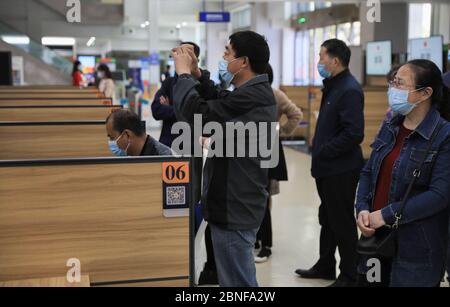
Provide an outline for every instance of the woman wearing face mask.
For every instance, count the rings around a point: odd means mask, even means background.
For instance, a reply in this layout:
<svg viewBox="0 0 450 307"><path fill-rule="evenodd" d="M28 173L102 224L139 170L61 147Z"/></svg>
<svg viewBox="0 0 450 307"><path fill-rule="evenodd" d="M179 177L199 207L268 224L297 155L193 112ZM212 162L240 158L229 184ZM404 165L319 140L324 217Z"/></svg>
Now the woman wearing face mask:
<svg viewBox="0 0 450 307"><path fill-rule="evenodd" d="M100 64L97 69L97 77L100 81L98 87L100 92L102 92L106 98L111 98L113 102L114 105L116 101L115 92L115 86L114 82L112 78L112 74L108 66L104 64Z"/></svg>
<svg viewBox="0 0 450 307"><path fill-rule="evenodd" d="M82 72L81 74L82 69L81 62L79 61L75 61L73 64L72 78L72 82L73 86L79 87L83 87L84 86L84 82Z"/></svg>
<svg viewBox="0 0 450 307"><path fill-rule="evenodd" d="M370 159L361 173L356 205L358 219L357 224L364 237L371 237L385 225L395 225L398 221L398 235L397 252L393 258L377 257L381 264L381 282L368 282L366 272L373 267L366 257L362 257L359 269L360 284L366 286L392 286L434 287L439 285L444 272L448 235L448 208L450 185L450 146L449 101L448 90L444 87L440 70L433 62L426 60L413 60L399 68L395 78L389 85L388 95L390 107L394 113L394 117L384 122L379 133L371 146L373 150ZM418 176L407 199L404 209L400 215L400 204L414 175ZM425 161L420 169L420 162ZM430 142L431 150L427 151Z"/></svg>

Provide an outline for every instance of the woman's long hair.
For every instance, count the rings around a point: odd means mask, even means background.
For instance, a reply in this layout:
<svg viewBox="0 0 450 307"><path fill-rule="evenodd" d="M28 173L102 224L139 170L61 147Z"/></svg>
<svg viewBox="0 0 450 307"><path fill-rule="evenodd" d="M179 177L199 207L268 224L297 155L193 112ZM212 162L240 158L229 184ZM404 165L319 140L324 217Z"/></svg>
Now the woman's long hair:
<svg viewBox="0 0 450 307"><path fill-rule="evenodd" d="M431 61L423 59L418 59L409 61L406 65L409 65L415 73L415 79L416 89L427 87L431 87L433 89L432 100L432 104L440 113L442 117L449 121L450 119L450 96L449 89L445 85L442 77L442 73L435 63Z"/></svg>

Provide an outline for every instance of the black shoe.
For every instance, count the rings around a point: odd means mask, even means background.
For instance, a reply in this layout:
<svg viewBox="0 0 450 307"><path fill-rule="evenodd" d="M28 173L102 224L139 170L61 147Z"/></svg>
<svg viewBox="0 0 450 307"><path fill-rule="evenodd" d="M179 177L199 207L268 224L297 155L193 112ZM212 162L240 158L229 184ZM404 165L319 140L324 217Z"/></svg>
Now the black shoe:
<svg viewBox="0 0 450 307"><path fill-rule="evenodd" d="M312 268L308 270L298 269L294 272L297 274L301 277L307 279L319 279L332 280L336 280L336 275L335 271L322 271L317 269L313 267L314 268Z"/></svg>
<svg viewBox="0 0 450 307"><path fill-rule="evenodd" d="M272 253L271 254L271 249L267 247L263 247L260 252L259 252L257 256L255 256L255 262L258 263L262 263L268 261L268 260Z"/></svg>
<svg viewBox="0 0 450 307"><path fill-rule="evenodd" d="M259 242L260 241L256 241L254 247L255 250L257 250L261 248L261 246Z"/></svg>
<svg viewBox="0 0 450 307"><path fill-rule="evenodd" d="M198 285L217 285L219 284L217 275L217 271L215 270L205 268L200 274L199 279Z"/></svg>
<svg viewBox="0 0 450 307"><path fill-rule="evenodd" d="M327 287L356 287L357 285L356 281L340 275L336 281Z"/></svg>

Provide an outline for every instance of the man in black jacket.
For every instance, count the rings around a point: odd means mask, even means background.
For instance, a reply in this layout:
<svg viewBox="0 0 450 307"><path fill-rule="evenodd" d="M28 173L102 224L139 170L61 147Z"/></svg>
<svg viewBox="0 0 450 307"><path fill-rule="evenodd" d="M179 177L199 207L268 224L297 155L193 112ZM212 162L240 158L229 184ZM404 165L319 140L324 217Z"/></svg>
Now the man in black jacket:
<svg viewBox="0 0 450 307"><path fill-rule="evenodd" d="M321 226L320 243L320 260L309 270L299 269L295 272L304 278L320 278L332 280L336 279L336 266L335 251L338 246L341 259L340 266L341 275L332 286L352 286L356 280L357 254L356 250L357 234L354 211L354 203L356 190L360 172L364 162L360 145L364 137L364 95L360 85L351 74L348 68L351 52L344 42L336 39L332 39L322 43L318 68L320 74L324 79L323 95L315 134L312 147L312 175L316 180L317 189L321 200L319 211L319 222Z"/></svg>
<svg viewBox="0 0 450 307"><path fill-rule="evenodd" d="M231 92L218 90L211 81L196 67L192 67L194 55L180 47L173 51L178 80L174 88L174 106L177 117L192 123L196 114L201 116L203 124L215 122L223 127L230 124L241 123L265 123L270 124L276 122L276 104L266 71L270 55L269 47L263 36L251 31L242 31L232 35L219 65L222 78L228 86L231 82L236 88ZM256 239L256 234L262 222L268 197L267 189L268 181L268 169L261 166L262 158L247 155L240 157L208 157L205 164L204 171L202 202L204 206L203 215L210 225L218 276L220 285L230 287L257 286L253 249ZM258 131L258 135L250 136L246 143L269 137ZM226 140L218 139L223 142L228 146ZM233 143L238 151L242 150ZM210 85L208 91L204 85ZM266 144L272 142L266 139Z"/></svg>

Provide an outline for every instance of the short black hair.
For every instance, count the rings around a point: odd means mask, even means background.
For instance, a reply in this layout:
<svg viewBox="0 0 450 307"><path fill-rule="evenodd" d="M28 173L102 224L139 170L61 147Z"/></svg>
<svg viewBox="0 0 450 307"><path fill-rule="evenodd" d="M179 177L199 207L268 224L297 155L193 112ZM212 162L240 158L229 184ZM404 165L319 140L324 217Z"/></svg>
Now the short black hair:
<svg viewBox="0 0 450 307"><path fill-rule="evenodd" d="M190 41L186 42L183 42L179 45L189 44L187 45L192 45L194 48L194 53L198 59L200 55L200 47L196 44L192 42L188 42Z"/></svg>
<svg viewBox="0 0 450 307"><path fill-rule="evenodd" d="M97 71L101 71L104 72L106 78L111 79L112 79L112 74L109 68L106 64L101 64L97 67Z"/></svg>
<svg viewBox="0 0 450 307"><path fill-rule="evenodd" d="M144 124L136 113L130 110L126 109L123 109L112 112L106 119L107 124L109 120L113 120L113 129L121 134L125 129L131 130L135 135L139 136L143 136L146 132L145 124Z"/></svg>
<svg viewBox="0 0 450 307"><path fill-rule="evenodd" d="M324 42L321 46L325 48L328 55L334 57L338 58L344 67L348 67L350 62L351 55L351 51L349 47L342 40L336 39L329 39Z"/></svg>
<svg viewBox="0 0 450 307"><path fill-rule="evenodd" d="M266 73L268 76L269 83L272 84L274 79L273 70L271 65L269 63L267 67Z"/></svg>
<svg viewBox="0 0 450 307"><path fill-rule="evenodd" d="M233 34L229 37L231 45L236 54L236 58L243 57L247 57L250 63L251 70L258 74L262 74L266 72L267 68L270 58L270 49L266 40L264 36L252 31L240 31Z"/></svg>

